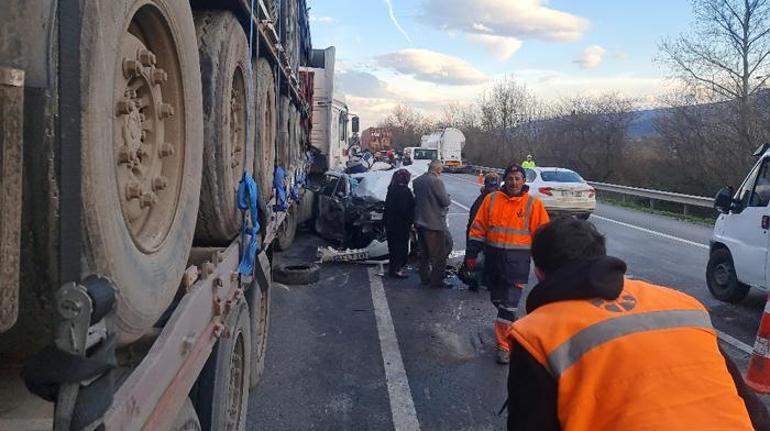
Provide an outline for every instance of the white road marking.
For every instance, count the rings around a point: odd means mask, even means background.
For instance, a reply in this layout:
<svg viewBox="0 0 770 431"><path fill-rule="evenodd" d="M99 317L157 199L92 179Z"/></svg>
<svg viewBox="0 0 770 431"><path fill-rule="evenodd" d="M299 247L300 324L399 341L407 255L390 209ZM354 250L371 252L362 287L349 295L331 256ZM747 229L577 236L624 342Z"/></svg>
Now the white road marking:
<svg viewBox="0 0 770 431"><path fill-rule="evenodd" d="M406 372L403 363L391 315L381 279L376 273L375 268L368 268L368 274L384 366L393 423L395 431L419 431L420 428Z"/></svg>
<svg viewBox="0 0 770 431"><path fill-rule="evenodd" d="M709 246L705 244L700 243L688 240L674 236L644 228L627 223L622 222L612 219L600 216L594 214L590 217L597 219L613 223L643 232L651 234L672 240L695 246L708 250Z"/></svg>
<svg viewBox="0 0 770 431"><path fill-rule="evenodd" d="M745 353L749 354L749 355L753 353L753 348L747 344L721 331L717 331L719 339Z"/></svg>
<svg viewBox="0 0 770 431"><path fill-rule="evenodd" d="M451 201L451 202L462 209L466 211L470 211L470 207L468 207L454 200Z"/></svg>

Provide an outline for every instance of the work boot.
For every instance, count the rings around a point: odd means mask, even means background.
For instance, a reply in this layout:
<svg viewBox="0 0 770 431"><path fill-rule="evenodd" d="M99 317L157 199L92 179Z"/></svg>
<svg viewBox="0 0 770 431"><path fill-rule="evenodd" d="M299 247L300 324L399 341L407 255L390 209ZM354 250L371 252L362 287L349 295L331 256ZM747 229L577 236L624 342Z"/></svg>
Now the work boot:
<svg viewBox="0 0 770 431"><path fill-rule="evenodd" d="M510 360L510 352L502 349L498 349L497 352L497 356L496 360L498 364L508 364Z"/></svg>

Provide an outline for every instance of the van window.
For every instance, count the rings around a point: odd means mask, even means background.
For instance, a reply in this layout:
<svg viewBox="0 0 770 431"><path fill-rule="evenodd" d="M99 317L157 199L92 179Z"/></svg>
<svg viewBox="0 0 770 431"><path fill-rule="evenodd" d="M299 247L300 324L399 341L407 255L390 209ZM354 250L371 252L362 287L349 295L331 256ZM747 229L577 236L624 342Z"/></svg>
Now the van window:
<svg viewBox="0 0 770 431"><path fill-rule="evenodd" d="M754 207L766 207L770 202L770 159L766 158L762 163L758 173L756 181L749 202L749 206Z"/></svg>

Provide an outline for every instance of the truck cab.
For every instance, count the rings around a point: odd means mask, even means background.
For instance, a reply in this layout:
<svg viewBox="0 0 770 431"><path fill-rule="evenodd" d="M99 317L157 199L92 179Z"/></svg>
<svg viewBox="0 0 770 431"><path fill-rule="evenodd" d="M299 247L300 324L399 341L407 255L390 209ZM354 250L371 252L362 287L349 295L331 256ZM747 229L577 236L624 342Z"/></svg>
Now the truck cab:
<svg viewBox="0 0 770 431"><path fill-rule="evenodd" d="M438 150L433 148L411 147L406 147L404 150L404 164L408 165L423 166L426 171L430 161L439 159Z"/></svg>
<svg viewBox="0 0 770 431"><path fill-rule="evenodd" d="M766 290L770 284L770 276L768 262L768 248L770 244L770 145L764 144L755 153L759 158L737 191L730 187L726 187L719 191L715 199L715 207L720 213L715 223L713 234L710 243L710 254L706 274L708 290L718 299L728 302L738 302L745 298L752 286Z"/></svg>

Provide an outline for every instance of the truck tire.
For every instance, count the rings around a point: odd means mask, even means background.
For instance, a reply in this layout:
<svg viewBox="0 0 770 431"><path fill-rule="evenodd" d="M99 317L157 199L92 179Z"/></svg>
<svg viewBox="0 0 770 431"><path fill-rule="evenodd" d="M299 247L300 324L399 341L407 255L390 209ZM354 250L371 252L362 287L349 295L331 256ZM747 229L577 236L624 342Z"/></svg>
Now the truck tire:
<svg viewBox="0 0 770 431"><path fill-rule="evenodd" d="M273 180L276 154L275 150L276 122L276 107L275 80L272 67L266 59L260 58L256 61L255 72L257 95L257 135L258 139L255 163L255 172L259 173L260 194L267 203L273 194Z"/></svg>
<svg viewBox="0 0 770 431"><path fill-rule="evenodd" d="M730 303L737 303L744 299L748 294L750 287L738 281L734 266L733 260L729 250L723 248L719 248L712 251L707 265L706 278L709 291L716 298L722 301Z"/></svg>
<svg viewBox="0 0 770 431"><path fill-rule="evenodd" d="M297 228L296 205L293 205L287 210L285 218L279 229L277 236L277 242L276 244L279 251L285 251L290 248L295 238Z"/></svg>
<svg viewBox="0 0 770 431"><path fill-rule="evenodd" d="M207 431L232 430L244 430L246 423L251 365L251 341L249 315L249 310L245 301L240 301L234 306L227 319L224 332L214 348L199 377L196 406L202 430Z"/></svg>
<svg viewBox="0 0 770 431"><path fill-rule="evenodd" d="M320 269L318 265L314 264L304 264L300 265L280 265L274 269L274 280L280 283L288 285L305 285L314 283L320 281Z"/></svg>
<svg viewBox="0 0 770 431"><path fill-rule="evenodd" d="M239 232L242 222L241 214L237 207L236 192L245 166L252 172L254 152L248 143L246 126L252 117L250 110L253 104L248 91L250 56L247 39L239 22L231 12L201 12L194 15L199 48L202 89L204 137L203 170L198 218L195 236L195 243L209 245L227 245ZM247 134L252 138L254 129Z"/></svg>
<svg viewBox="0 0 770 431"><path fill-rule="evenodd" d="M255 281L246 294L251 314L251 369L250 388L254 389L258 384L264 371L269 330L271 307L271 294L272 290L270 284L263 286Z"/></svg>
<svg viewBox="0 0 770 431"><path fill-rule="evenodd" d="M201 425L192 402L188 397L186 399L170 431L201 431Z"/></svg>
<svg viewBox="0 0 770 431"><path fill-rule="evenodd" d="M288 174L290 171L290 157L292 120L290 116L290 101L287 96L281 95L279 99L279 109L278 124L279 124L277 140L277 165L283 167Z"/></svg>
<svg viewBox="0 0 770 431"><path fill-rule="evenodd" d="M203 141L200 69L192 14L188 3L170 0L131 0L123 2L84 2L82 37L83 90L82 143L83 275L103 274L114 280L119 290L116 324L119 343L126 344L138 338L149 329L171 302L182 278L193 239L199 202Z"/></svg>

